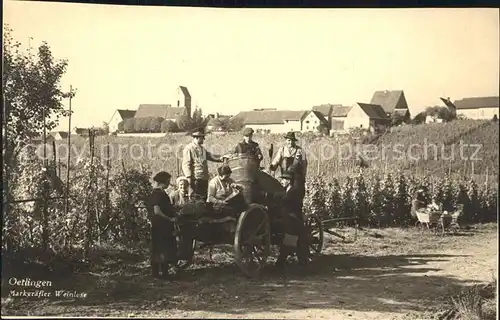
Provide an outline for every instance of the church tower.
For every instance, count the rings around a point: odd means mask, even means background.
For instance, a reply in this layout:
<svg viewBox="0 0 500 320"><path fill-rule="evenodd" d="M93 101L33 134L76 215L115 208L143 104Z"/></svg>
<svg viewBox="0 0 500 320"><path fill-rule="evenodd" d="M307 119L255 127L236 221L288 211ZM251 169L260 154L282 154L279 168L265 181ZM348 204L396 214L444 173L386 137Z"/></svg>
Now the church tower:
<svg viewBox="0 0 500 320"><path fill-rule="evenodd" d="M177 99L175 106L177 107L181 107L186 109L186 114L188 114L190 118L192 115L191 96L186 86L179 86L176 93Z"/></svg>

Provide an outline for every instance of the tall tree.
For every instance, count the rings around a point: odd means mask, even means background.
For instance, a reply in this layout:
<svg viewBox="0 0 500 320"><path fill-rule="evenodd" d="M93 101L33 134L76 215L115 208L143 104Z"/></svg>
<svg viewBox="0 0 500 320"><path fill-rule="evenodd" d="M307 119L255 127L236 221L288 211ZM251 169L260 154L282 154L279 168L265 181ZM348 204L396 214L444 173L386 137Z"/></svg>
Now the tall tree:
<svg viewBox="0 0 500 320"><path fill-rule="evenodd" d="M62 90L60 82L67 69L68 61L63 59L57 59L53 56L48 44L44 41L36 50L22 50L20 43L13 38L12 31L8 26L4 26L4 55L3 76L2 80L4 95L3 134L4 184L11 183L12 174L18 166L17 160L20 150L32 139L41 135L44 128L48 131L53 129L57 126L60 117L69 115L68 111L64 109L63 100L75 95L75 91L67 92ZM9 185L4 185L5 189ZM8 196L8 191L4 196Z"/></svg>
<svg viewBox="0 0 500 320"><path fill-rule="evenodd" d="M196 108L191 117L188 116L190 115L183 115L177 118L177 122L178 126L181 131L189 131L198 128L202 127L205 128L207 124L208 119L204 118L202 112L201 108Z"/></svg>

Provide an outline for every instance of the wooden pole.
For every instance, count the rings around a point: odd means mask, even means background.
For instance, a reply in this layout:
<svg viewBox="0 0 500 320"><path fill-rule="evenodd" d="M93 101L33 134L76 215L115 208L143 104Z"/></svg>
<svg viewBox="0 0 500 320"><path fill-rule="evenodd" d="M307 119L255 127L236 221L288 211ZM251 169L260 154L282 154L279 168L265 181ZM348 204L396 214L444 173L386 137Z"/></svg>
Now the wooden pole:
<svg viewBox="0 0 500 320"><path fill-rule="evenodd" d="M58 176L57 173L57 162L56 149L55 140L52 141L53 157L53 165L54 173L57 177Z"/></svg>
<svg viewBox="0 0 500 320"><path fill-rule="evenodd" d="M321 148L320 148L318 156L317 167L317 174L318 176L320 175L320 171L321 155Z"/></svg>
<svg viewBox="0 0 500 320"><path fill-rule="evenodd" d="M49 239L48 230L48 188L47 181L48 177L48 173L46 170L44 174L45 176L43 182L43 201L42 208L43 212L42 223L42 248L43 252L46 252L48 248L48 237ZM44 145L43 152L44 159L43 164L44 169L47 170L47 149L46 145L47 141L46 142L47 137L46 130L46 112L45 105L42 111L43 121L43 141Z"/></svg>
<svg viewBox="0 0 500 320"><path fill-rule="evenodd" d="M47 158L46 160L47 153L46 142L47 144L46 127L46 117L45 106L42 111L43 121L43 145L44 143L43 150L43 164L46 169L47 166Z"/></svg>
<svg viewBox="0 0 500 320"><path fill-rule="evenodd" d="M72 103L71 105L72 99L72 86L70 85L69 107L68 131L68 137L67 146L68 144L67 153L67 158L66 179L66 190L65 211L65 216L67 216L69 212L69 200L70 178L70 172L71 144L71 131Z"/></svg>
<svg viewBox="0 0 500 320"><path fill-rule="evenodd" d="M488 189L489 185L488 187L489 173L489 167L487 167L486 170L485 184L485 188L488 193Z"/></svg>

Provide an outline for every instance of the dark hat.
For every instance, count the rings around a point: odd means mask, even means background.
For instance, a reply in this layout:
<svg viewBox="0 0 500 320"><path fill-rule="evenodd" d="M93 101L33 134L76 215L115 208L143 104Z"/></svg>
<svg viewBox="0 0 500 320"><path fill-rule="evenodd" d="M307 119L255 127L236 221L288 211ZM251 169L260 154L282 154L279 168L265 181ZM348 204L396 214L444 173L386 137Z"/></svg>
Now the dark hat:
<svg viewBox="0 0 500 320"><path fill-rule="evenodd" d="M295 136L295 133L292 131L288 132L285 136L285 139L289 139L294 141L298 141L297 140Z"/></svg>
<svg viewBox="0 0 500 320"><path fill-rule="evenodd" d="M221 175L228 175L232 173L232 171L229 166L225 165L223 166L222 166L218 168L217 169L218 174Z"/></svg>
<svg viewBox="0 0 500 320"><path fill-rule="evenodd" d="M167 183L170 181L171 177L172 176L168 173L164 171L160 171L162 172L158 172L153 178L154 181L161 183Z"/></svg>
<svg viewBox="0 0 500 320"><path fill-rule="evenodd" d="M245 128L243 131L243 136L248 136L253 134L254 132L255 131L251 128Z"/></svg>
<svg viewBox="0 0 500 320"><path fill-rule="evenodd" d="M289 171L287 171L283 173L280 178L285 179L287 179L292 180L293 178L293 173Z"/></svg>
<svg viewBox="0 0 500 320"><path fill-rule="evenodd" d="M196 129L191 132L191 136L194 137L203 137L205 136L205 132L204 128L198 128Z"/></svg>

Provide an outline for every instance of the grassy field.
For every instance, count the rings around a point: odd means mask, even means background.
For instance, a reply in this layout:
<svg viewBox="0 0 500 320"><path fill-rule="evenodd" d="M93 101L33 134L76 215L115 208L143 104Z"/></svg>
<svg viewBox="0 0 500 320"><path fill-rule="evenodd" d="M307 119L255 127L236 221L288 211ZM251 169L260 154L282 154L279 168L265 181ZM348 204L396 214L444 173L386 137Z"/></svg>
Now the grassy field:
<svg viewBox="0 0 500 320"><path fill-rule="evenodd" d="M10 290L20 289L7 285L6 277L25 276L29 271L18 268L2 278L2 315L61 316L108 316L125 317L258 318L371 319L439 319L444 313L453 313L463 316L456 319L469 319L465 313L479 313L466 297L473 285L482 288L493 281L496 270L497 224L488 224L444 236L436 235L431 232L397 228L356 230L348 228L335 230L347 237L345 243L337 238L327 237L324 253L313 261L307 273L292 266L284 273L276 272L270 264L259 278L251 280L245 278L234 264L230 248L224 247L215 248L210 259L208 249L197 249L195 263L174 282L154 280L149 277L147 251L113 248L97 248L92 255L92 263L77 274L61 277L48 273L31 279L53 280L52 288L43 288L49 291L62 289L87 293L87 298L32 299L6 297ZM471 300L478 300L483 314L480 319L495 319L495 287L482 289Z"/></svg>

